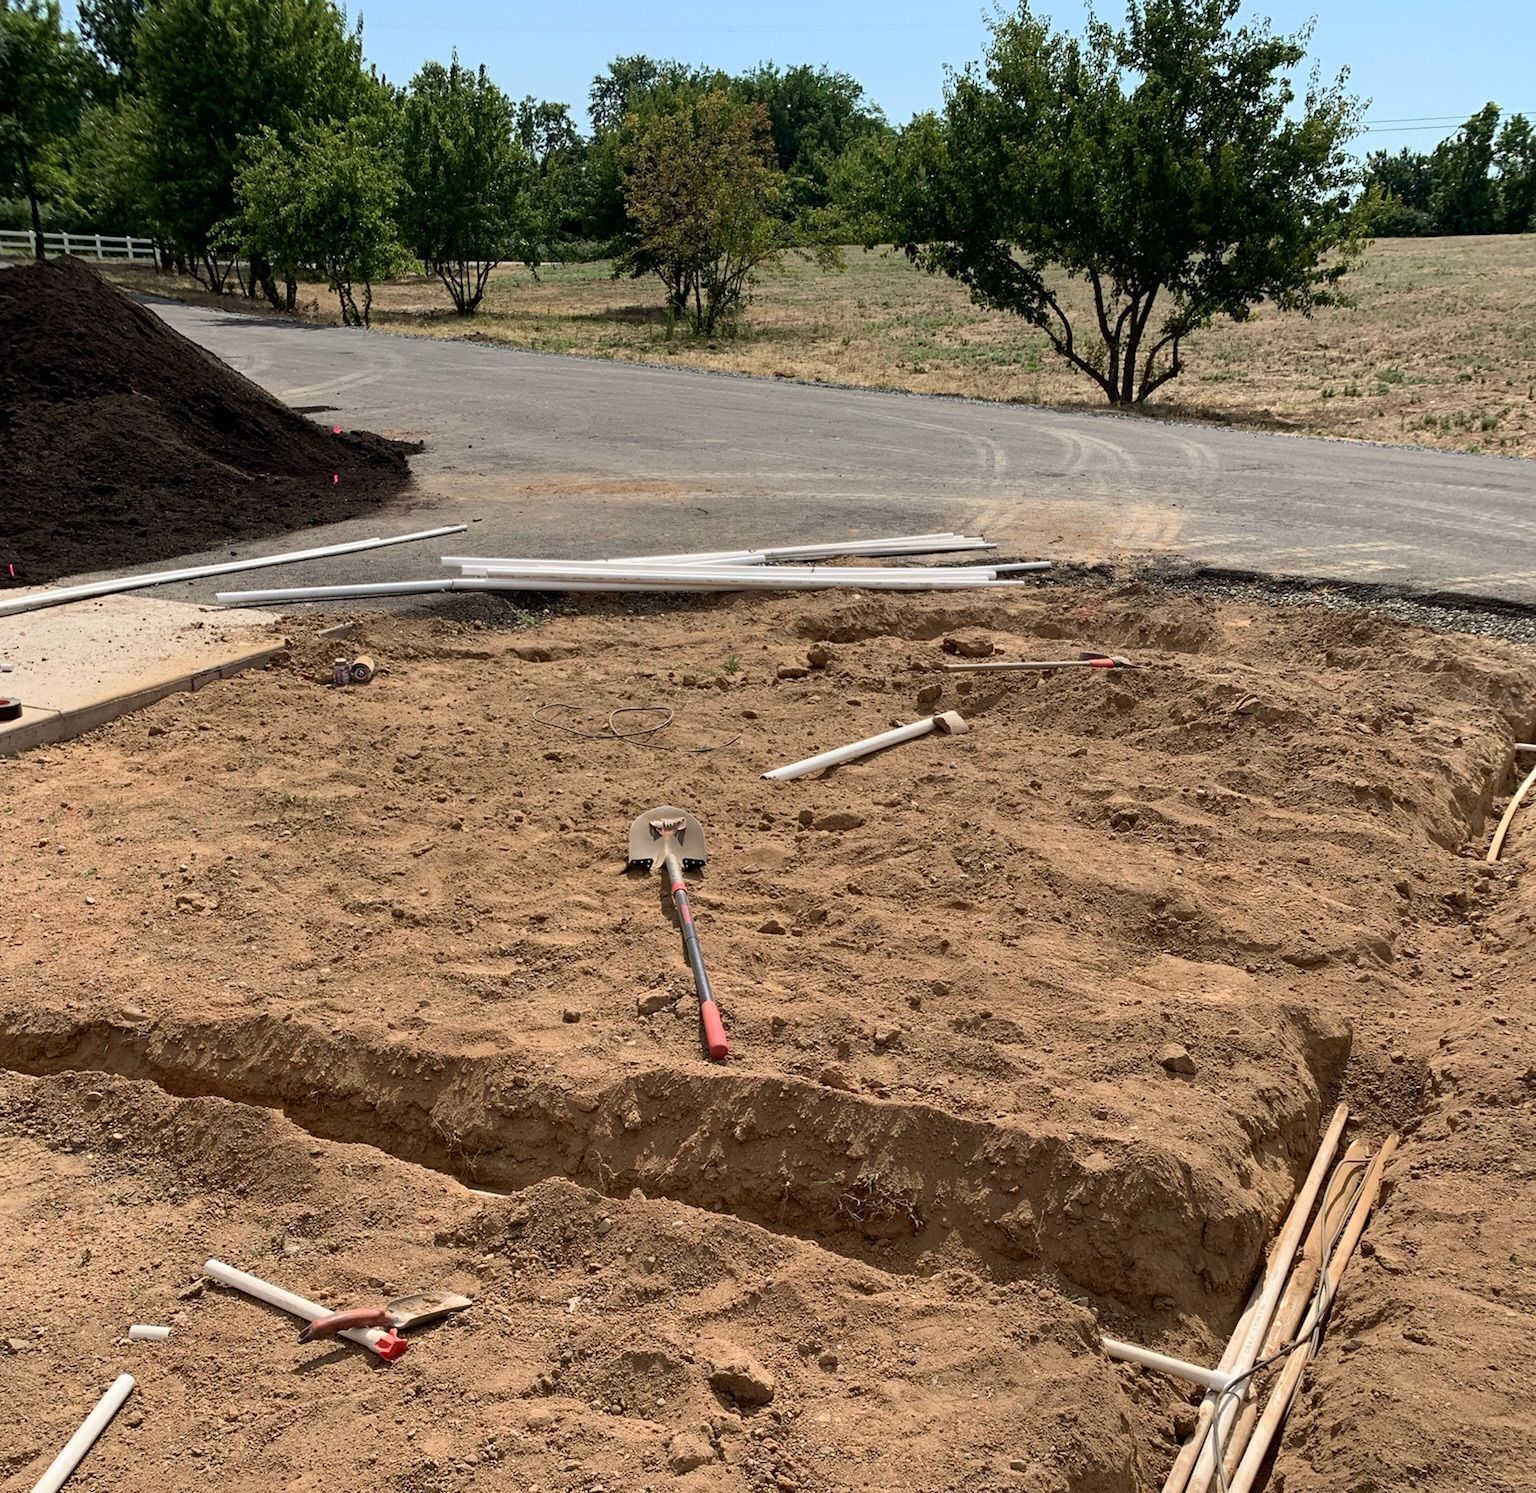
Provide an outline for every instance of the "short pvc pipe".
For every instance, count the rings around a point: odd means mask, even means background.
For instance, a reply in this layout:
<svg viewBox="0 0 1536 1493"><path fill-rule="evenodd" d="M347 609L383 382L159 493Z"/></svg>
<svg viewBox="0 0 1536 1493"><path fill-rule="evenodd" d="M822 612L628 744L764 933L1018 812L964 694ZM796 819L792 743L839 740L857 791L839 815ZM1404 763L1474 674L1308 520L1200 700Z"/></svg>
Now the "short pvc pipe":
<svg viewBox="0 0 1536 1493"><path fill-rule="evenodd" d="M832 767L906 741L916 739L937 730L950 734L964 734L970 729L964 719L956 712L945 713L908 724L792 764L771 770L760 775L765 779L780 781L792 780L824 768Z"/></svg>
<svg viewBox="0 0 1536 1493"><path fill-rule="evenodd" d="M125 1401L135 1386L135 1378L125 1372L116 1379L68 1442L34 1485L31 1493L57 1493L70 1476Z"/></svg>
<svg viewBox="0 0 1536 1493"><path fill-rule="evenodd" d="M1219 1369L1213 1370L1206 1367L1143 1348L1137 1345L1105 1337L1100 1340L1106 1356L1158 1371L1220 1393L1228 1388L1233 1379L1232 1375Z"/></svg>
<svg viewBox="0 0 1536 1493"><path fill-rule="evenodd" d="M127 1335L130 1341L141 1342L162 1342L168 1339L172 1331L171 1327L142 1324L134 1324L129 1327Z"/></svg>

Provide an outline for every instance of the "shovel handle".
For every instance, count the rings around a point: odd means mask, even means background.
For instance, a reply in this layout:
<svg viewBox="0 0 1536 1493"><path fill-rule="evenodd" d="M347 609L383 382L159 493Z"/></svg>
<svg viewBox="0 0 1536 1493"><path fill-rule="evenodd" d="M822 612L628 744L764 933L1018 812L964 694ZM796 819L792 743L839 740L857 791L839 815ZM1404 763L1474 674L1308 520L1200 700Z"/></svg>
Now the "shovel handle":
<svg viewBox="0 0 1536 1493"><path fill-rule="evenodd" d="M694 926L692 914L681 866L675 855L669 854L665 866L675 907L678 913L687 955L692 971L700 1004L700 1015L706 1052L712 1060L723 1061L728 1055L728 1043L718 1007L714 999Z"/></svg>

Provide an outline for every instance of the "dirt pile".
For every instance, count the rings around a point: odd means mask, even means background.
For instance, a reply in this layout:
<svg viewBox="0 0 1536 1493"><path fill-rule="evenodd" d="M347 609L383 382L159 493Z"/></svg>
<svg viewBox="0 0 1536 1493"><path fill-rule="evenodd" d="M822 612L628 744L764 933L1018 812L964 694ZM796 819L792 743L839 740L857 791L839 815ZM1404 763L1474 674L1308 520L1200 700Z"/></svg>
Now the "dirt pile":
<svg viewBox="0 0 1536 1493"><path fill-rule="evenodd" d="M171 1489L248 1476L257 1447L277 1448L284 1487L356 1489L416 1453L415 1488L832 1490L1122 1493L1159 1487L1190 1405L1175 1384L1096 1357L1095 1329L1213 1362L1334 1101L1349 1102L1365 1139L1403 1132L1385 1198L1280 1458L1287 1488L1512 1487L1506 1469L1528 1465L1536 1392L1508 1370L1533 1303L1531 1188L1531 828L1490 868L1476 852L1536 711L1536 662L1512 646L1417 632L1368 616L1152 598L1134 587L1058 585L980 601L837 596L582 608L533 630L369 617L346 644L382 665L367 689L326 688L335 642L304 631L285 666L124 718L90 738L0 765L14 854L0 956L1 1167L23 1180L0 1215L29 1251L0 1281L62 1345L0 1358L0 1389L28 1431L18 1479L119 1359L104 1337L140 1292L167 1310L204 1253L304 1272L292 1284L337 1297L445 1283L493 1308L424 1342L407 1385L289 1348L258 1364L206 1298L189 1312L160 1408L224 1415L181 1461L174 1415L145 1414L138 1465ZM661 801L697 809L711 842L692 900L734 1048L722 1067L701 1060L688 974L657 881L622 874L629 819ZM799 783L764 783L761 770L914 717L930 684L973 725ZM1112 674L941 676L946 636L1019 658L1095 645L1156 666ZM589 738L617 707L662 705L676 716L649 744Z"/></svg>
<svg viewBox="0 0 1536 1493"><path fill-rule="evenodd" d="M56 260L0 274L0 465L6 484L0 503L0 586L34 584L77 572L129 567L243 540L364 515L400 493L409 481L406 445L364 433L336 434L284 406L75 260Z"/></svg>

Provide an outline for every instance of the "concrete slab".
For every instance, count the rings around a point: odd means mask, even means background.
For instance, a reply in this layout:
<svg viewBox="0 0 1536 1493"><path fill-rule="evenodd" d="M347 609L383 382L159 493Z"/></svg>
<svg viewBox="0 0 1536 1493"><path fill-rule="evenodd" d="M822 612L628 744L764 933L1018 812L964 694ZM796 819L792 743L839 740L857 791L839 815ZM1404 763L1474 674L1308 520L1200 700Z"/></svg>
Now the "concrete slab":
<svg viewBox="0 0 1536 1493"><path fill-rule="evenodd" d="M79 734L176 691L196 689L249 667L264 666L285 645L268 612L217 609L123 594L0 619L0 694L21 700L24 709L20 720L0 723L0 757Z"/></svg>

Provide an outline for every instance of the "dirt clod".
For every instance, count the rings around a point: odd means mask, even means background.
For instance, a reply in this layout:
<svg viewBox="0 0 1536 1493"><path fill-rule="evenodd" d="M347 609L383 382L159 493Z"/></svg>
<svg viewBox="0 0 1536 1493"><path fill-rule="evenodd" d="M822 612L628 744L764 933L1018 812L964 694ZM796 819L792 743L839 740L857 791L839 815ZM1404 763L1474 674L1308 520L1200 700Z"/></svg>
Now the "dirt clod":
<svg viewBox="0 0 1536 1493"><path fill-rule="evenodd" d="M738 1345L719 1338L705 1338L695 1344L695 1356L706 1366L709 1385L716 1391L743 1407L755 1407L768 1404L773 1400L776 1389L776 1377L752 1354Z"/></svg>
<svg viewBox="0 0 1536 1493"><path fill-rule="evenodd" d="M1158 1059L1160 1065L1169 1072L1181 1075L1192 1076L1198 1071L1196 1063L1186 1048L1180 1044L1167 1044L1160 1052Z"/></svg>

